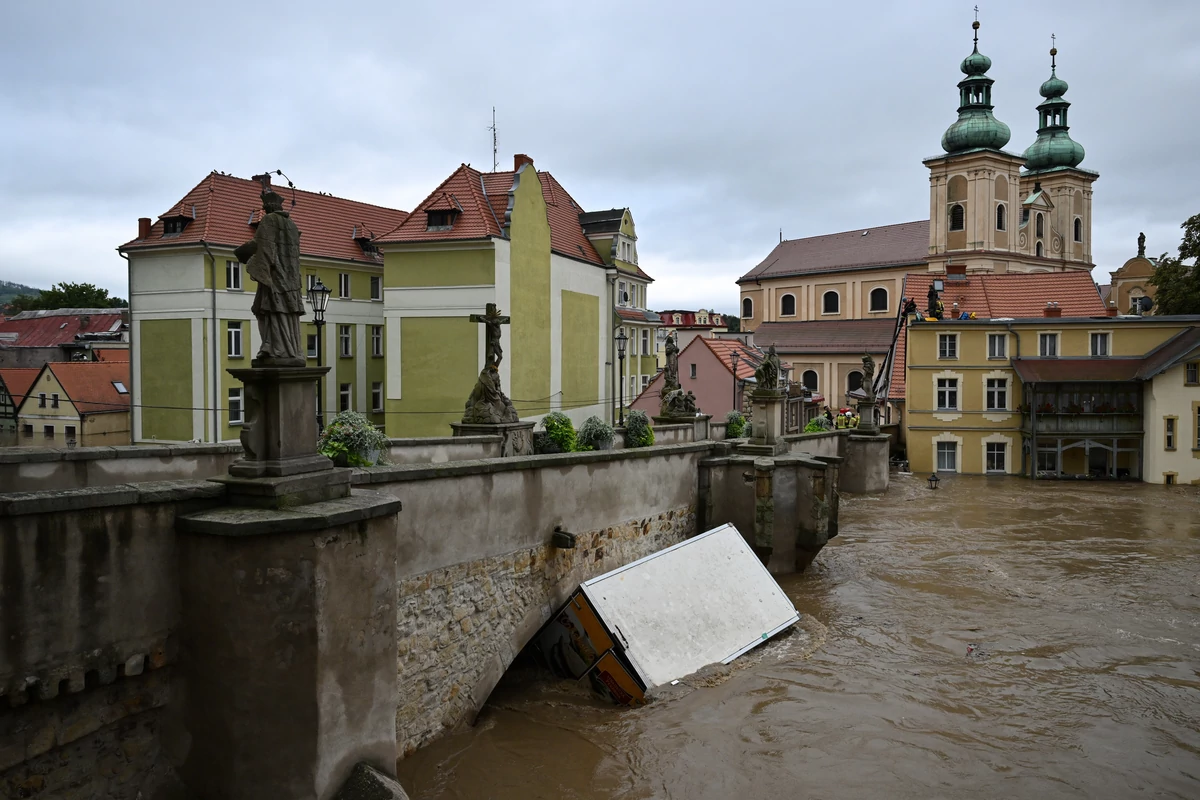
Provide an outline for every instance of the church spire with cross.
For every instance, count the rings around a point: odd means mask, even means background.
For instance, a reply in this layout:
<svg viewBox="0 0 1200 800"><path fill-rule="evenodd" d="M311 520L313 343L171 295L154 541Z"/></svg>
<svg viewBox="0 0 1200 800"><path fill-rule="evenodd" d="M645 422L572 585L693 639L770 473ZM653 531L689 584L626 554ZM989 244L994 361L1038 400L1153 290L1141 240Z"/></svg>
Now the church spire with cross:
<svg viewBox="0 0 1200 800"><path fill-rule="evenodd" d="M975 6L976 18L972 24L974 32L974 51L961 62L960 69L966 77L958 85L960 96L959 119L948 128L942 137L941 144L946 153L956 153L978 149L1000 149L1009 141L1011 134L1009 127L995 118L992 112L992 88L994 81L986 75L992 64L991 59L979 52L978 33L980 26L978 19L978 6Z"/></svg>
<svg viewBox="0 0 1200 800"><path fill-rule="evenodd" d="M1024 153L1027 171L1037 171L1079 166L1085 154L1084 148L1070 137L1068 123L1068 109L1071 104L1063 98L1068 88L1068 83L1056 75L1056 38L1052 33L1051 62L1051 76L1040 86L1040 93L1044 100L1037 107L1039 115L1038 138Z"/></svg>

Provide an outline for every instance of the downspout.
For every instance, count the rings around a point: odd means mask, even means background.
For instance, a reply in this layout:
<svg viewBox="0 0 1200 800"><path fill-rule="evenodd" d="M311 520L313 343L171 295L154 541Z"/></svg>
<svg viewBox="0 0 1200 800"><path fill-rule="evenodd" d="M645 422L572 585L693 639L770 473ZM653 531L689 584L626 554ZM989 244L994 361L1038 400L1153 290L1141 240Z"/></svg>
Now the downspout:
<svg viewBox="0 0 1200 800"><path fill-rule="evenodd" d="M129 257L118 248L117 252L127 263L127 293L129 328L129 340L128 344L130 360L129 380L130 412L130 445L135 444L133 437L136 428L133 422L134 414L141 418L141 408L134 405L133 400L136 396L136 386L134 378L135 371L133 361L135 326L133 318L133 302L131 264ZM83 425L81 418L79 436L82 441Z"/></svg>
<svg viewBox="0 0 1200 800"><path fill-rule="evenodd" d="M216 285L215 258L205 240L201 239L200 243L208 255L209 259L211 290L211 328L210 339L212 383L212 441L215 443L219 442L219 407L218 398L219 394L218 353L217 346L218 330L216 300Z"/></svg>
<svg viewBox="0 0 1200 800"><path fill-rule="evenodd" d="M615 287L618 274L614 268L606 269L608 288L608 298L609 302L607 312L609 334L606 350L609 369L609 378L610 382L608 387L611 422L615 427L617 418L616 399L616 361L614 351L615 347L613 329L614 325L612 319L615 312Z"/></svg>
<svg viewBox="0 0 1200 800"><path fill-rule="evenodd" d="M1036 389L1036 383L1030 383L1027 401L1030 406L1030 418L1031 422L1030 437L1030 478L1036 481L1037 463L1036 409L1034 401L1034 396ZM1014 337L1016 345L1014 358L1021 358L1021 344L1020 335L1014 329L1011 322L1006 324L1006 330Z"/></svg>

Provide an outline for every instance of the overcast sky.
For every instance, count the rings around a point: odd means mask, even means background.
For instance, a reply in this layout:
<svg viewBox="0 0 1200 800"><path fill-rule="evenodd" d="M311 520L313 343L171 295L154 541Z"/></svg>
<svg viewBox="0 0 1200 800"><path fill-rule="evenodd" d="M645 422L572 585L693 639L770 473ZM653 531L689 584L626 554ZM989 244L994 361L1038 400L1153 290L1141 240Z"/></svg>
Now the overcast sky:
<svg viewBox="0 0 1200 800"><path fill-rule="evenodd" d="M928 217L927 156L940 154L940 135L956 117L958 64L971 50L972 2L631 2L577 3L249 2L161 3L39 0L0 7L0 278L45 287L59 280L93 282L125 297L125 264L113 248L136 235L137 216L158 217L213 169L244 176L281 167L299 187L410 210L461 162L491 168L490 108L497 107L501 169L511 169L513 152L528 153L587 209L629 206L638 225L640 265L654 277L650 306L737 308L736 278L762 260L783 234L789 239ZM1181 221L1200 211L1197 128L1200 106L1200 2L981 2L981 51L993 59L995 114L1014 131L1007 149L1019 153L1035 139L1038 86L1049 74L1050 33L1058 34L1059 75L1070 83L1072 135L1088 152L1082 166L1100 172L1094 195L1094 247L1099 281L1135 253L1137 232L1145 230L1151 255L1176 250Z"/></svg>

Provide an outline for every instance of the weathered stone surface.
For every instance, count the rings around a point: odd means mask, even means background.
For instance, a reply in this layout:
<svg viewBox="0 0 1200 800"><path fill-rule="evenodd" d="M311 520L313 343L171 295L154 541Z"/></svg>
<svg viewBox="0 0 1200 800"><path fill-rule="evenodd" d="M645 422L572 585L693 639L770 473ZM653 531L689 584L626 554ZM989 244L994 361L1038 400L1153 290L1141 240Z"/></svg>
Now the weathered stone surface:
<svg viewBox="0 0 1200 800"><path fill-rule="evenodd" d="M355 767L351 774L332 800L408 800L408 796L401 785L395 779L360 761Z"/></svg>
<svg viewBox="0 0 1200 800"><path fill-rule="evenodd" d="M181 517L176 522L179 532L227 536L254 536L268 534L309 532L373 519L398 513L401 509L401 501L376 492L355 490L347 497L285 509L255 508L251 507L233 508L225 506Z"/></svg>

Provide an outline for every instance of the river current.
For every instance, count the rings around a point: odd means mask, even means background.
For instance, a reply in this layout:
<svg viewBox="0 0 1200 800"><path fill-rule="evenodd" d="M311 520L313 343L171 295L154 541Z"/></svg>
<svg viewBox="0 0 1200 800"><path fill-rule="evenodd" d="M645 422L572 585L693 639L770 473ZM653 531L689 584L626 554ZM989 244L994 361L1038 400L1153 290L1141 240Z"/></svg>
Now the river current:
<svg viewBox="0 0 1200 800"><path fill-rule="evenodd" d="M398 764L401 781L415 800L670 798L674 800L812 798L867 800L918 798L1200 798L1200 491L1193 487L1051 482L963 477L945 481L933 492L918 477L895 477L885 496L843 498L840 533L805 574L779 579L803 617L793 632L757 648L728 667L706 670L662 691L645 707L621 710L594 698L586 688L554 679L531 665L517 664L495 690L476 727L437 742Z"/></svg>

